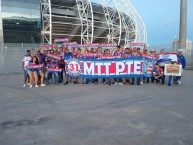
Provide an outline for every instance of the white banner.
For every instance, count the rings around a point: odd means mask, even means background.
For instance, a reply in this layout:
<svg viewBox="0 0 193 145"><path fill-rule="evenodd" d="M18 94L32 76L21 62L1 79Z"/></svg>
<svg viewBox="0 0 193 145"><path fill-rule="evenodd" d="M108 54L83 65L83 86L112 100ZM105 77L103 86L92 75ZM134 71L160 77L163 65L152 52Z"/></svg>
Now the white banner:
<svg viewBox="0 0 193 145"><path fill-rule="evenodd" d="M174 64L165 64L165 65L164 75L168 75L171 76L169 75L174 76L181 76L182 72L182 65Z"/></svg>
<svg viewBox="0 0 193 145"><path fill-rule="evenodd" d="M175 53L167 53L163 54L158 54L157 64L158 62L160 66L164 66L166 64L170 64L172 60L173 61L177 62L177 54Z"/></svg>

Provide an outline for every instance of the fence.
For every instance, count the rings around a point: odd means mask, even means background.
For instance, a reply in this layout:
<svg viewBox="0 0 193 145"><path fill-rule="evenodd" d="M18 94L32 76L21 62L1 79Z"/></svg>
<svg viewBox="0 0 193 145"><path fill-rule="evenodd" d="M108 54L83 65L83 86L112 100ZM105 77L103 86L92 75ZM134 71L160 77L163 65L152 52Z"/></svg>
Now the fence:
<svg viewBox="0 0 193 145"><path fill-rule="evenodd" d="M22 72L22 60L25 54L26 54L26 50L28 50L28 49L32 51L32 53L35 53L35 51L38 47L39 49L40 44L24 44L22 43L18 44L12 43L10 44L4 44L4 48L1 48L0 51L0 74L5 73L17 73Z"/></svg>
<svg viewBox="0 0 193 145"><path fill-rule="evenodd" d="M0 74L5 73L17 73L22 72L22 60L25 54L26 54L26 50L30 49L32 52L33 55L37 49L38 47L39 49L40 44L25 44L19 43L21 44L16 44L10 43L12 44L4 44L4 48L1 48L0 51ZM171 47L168 45L158 45L156 46L152 46L147 49L149 50L153 49L152 48L157 50L158 53L159 51L159 50L163 48L167 51L172 51ZM186 68L193 69L193 55L189 56L185 56L187 61L188 67Z"/></svg>

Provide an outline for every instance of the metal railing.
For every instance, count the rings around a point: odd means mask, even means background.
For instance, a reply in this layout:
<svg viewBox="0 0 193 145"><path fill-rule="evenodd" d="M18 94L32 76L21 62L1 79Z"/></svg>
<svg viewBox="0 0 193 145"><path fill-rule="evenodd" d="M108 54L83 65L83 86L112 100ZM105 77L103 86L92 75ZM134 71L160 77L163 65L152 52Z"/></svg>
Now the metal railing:
<svg viewBox="0 0 193 145"><path fill-rule="evenodd" d="M9 44L4 44L4 48L0 50L4 50L0 52L0 74L5 73L17 73L22 72L22 60L25 54L26 54L26 50L31 50L33 56L35 54L37 49L39 48L40 44L30 43L32 44L25 44L19 43L21 44L11 43L7 43ZM187 68L185 69L193 70L193 55L189 56L185 56L186 58L187 64ZM157 50L159 53L159 49L164 48L162 47L159 48L157 45L157 47L153 47L158 49ZM171 53L171 49L169 48L166 49L166 51L170 51ZM150 48L149 49L150 51Z"/></svg>

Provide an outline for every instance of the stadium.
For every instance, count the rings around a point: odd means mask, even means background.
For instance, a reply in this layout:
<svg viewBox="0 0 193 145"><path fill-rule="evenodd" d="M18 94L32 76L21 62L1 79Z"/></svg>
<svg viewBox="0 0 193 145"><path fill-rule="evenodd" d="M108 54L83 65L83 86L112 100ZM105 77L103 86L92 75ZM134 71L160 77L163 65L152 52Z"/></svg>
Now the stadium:
<svg viewBox="0 0 193 145"><path fill-rule="evenodd" d="M42 32L41 30L42 38L42 43L52 43L55 38L61 38L68 37L71 41L75 41L81 44L86 43L98 42L99 43L105 42L114 43L118 45L127 45L131 42L146 42L146 29L143 21L140 16L129 1L130 0L101 0L100 3L95 3L89 0L41 0L42 24Z"/></svg>
<svg viewBox="0 0 193 145"><path fill-rule="evenodd" d="M1 71L19 71L18 63L27 49L34 50L38 48L42 44L53 44L55 39L67 38L72 42L76 41L80 44L91 43L114 43L112 44L127 46L131 42L140 42L147 43L146 28L142 19L129 0L58 0L0 0L0 63ZM5 61L8 65L5 65Z"/></svg>
<svg viewBox="0 0 193 145"><path fill-rule="evenodd" d="M64 38L68 37L71 41L75 41L81 44L87 43L98 42L108 42L114 43L118 45L126 45L130 42L147 42L146 29L144 23L142 19L138 13L132 5L129 0L99 0L95 1L89 0L29 0L22 1L18 0L0 0L0 9L1 7L0 16L0 23L1 27L0 32L0 38L1 44L8 43L53 43L55 38Z"/></svg>

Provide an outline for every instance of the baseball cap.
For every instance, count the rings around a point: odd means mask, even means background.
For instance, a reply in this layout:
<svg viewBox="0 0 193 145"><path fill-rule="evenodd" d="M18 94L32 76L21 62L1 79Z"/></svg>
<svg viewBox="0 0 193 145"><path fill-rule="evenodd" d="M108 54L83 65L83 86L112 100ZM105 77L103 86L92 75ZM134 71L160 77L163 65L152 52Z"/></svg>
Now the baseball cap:
<svg viewBox="0 0 193 145"><path fill-rule="evenodd" d="M182 52L182 49L179 49L178 52Z"/></svg>
<svg viewBox="0 0 193 145"><path fill-rule="evenodd" d="M155 50L153 49L151 50L149 51L151 52L155 52Z"/></svg>

